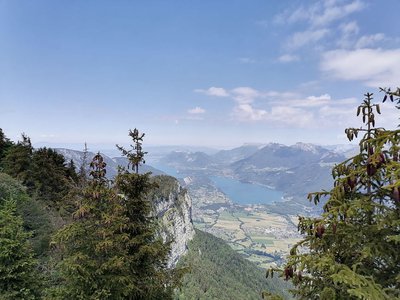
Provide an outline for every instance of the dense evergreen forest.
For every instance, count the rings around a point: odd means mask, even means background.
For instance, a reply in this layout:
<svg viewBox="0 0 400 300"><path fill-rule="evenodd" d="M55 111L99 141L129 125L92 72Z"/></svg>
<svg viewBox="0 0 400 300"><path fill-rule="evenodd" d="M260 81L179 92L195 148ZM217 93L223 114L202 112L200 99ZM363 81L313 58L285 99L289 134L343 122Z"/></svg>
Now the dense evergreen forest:
<svg viewBox="0 0 400 300"><path fill-rule="evenodd" d="M141 146L143 136L136 129L129 132L135 146L129 150L119 147L122 152L130 161L129 168L121 168L118 174L112 182L106 178L106 165L101 155L97 154L89 164L90 168L86 170L85 165L77 173L73 161L65 162L64 157L50 148L33 149L29 138L23 133L21 141L14 143L0 130L0 250L0 299L172 299L181 275L181 269L167 269L167 262L170 246L162 240L157 232L158 228L155 216L151 213L153 208L151 201L147 195L155 187L149 174L138 174L139 165L144 161Z"/></svg>
<svg viewBox="0 0 400 300"><path fill-rule="evenodd" d="M223 240L203 231L197 230L194 239L190 242L188 253L180 263L182 265L188 267L188 273L183 277L182 284L177 294L176 299L224 299L228 300L233 299L260 299L263 291L270 291L280 295L286 299L291 299L290 295L288 291L290 287L285 281L277 278L271 281L265 281L265 271L256 267L255 265L231 249Z"/></svg>

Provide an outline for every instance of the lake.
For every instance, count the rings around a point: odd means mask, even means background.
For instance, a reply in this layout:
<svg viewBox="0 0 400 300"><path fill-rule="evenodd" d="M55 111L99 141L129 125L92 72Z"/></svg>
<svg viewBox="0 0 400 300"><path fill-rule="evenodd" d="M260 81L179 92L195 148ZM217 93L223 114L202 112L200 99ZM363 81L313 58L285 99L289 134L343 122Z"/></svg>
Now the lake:
<svg viewBox="0 0 400 300"><path fill-rule="evenodd" d="M216 176L211 176L210 179L215 185L235 203L244 205L249 204L270 204L274 202L278 202L282 201L282 197L285 196L283 192L274 190L255 184L247 183L231 178ZM184 178L183 174L178 172L175 168L162 164L158 162L153 162L149 164L171 176L178 178Z"/></svg>
<svg viewBox="0 0 400 300"><path fill-rule="evenodd" d="M215 176L209 177L217 187L231 199L234 203L239 204L270 204L274 202L278 202L282 201L282 197L285 196L283 192L274 190L258 185L249 183L245 183L235 179L223 177Z"/></svg>
<svg viewBox="0 0 400 300"><path fill-rule="evenodd" d="M179 179L184 177L183 176L183 175L176 170L175 168L162 164L158 162L150 162L149 165L169 175Z"/></svg>

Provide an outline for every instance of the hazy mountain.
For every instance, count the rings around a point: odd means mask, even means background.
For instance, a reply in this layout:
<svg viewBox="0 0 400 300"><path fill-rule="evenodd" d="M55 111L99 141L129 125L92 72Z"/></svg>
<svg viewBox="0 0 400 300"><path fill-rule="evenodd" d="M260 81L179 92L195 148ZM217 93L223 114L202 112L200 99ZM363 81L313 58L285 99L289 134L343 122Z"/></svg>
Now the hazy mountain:
<svg viewBox="0 0 400 300"><path fill-rule="evenodd" d="M359 145L357 144L340 144L338 145L333 145L323 146L323 147L332 151L343 155L347 157L351 157L359 153Z"/></svg>
<svg viewBox="0 0 400 300"><path fill-rule="evenodd" d="M160 162L174 167L178 169L199 168L203 169L209 167L215 163L213 157L203 152L195 152L177 151L173 151L168 154L160 159Z"/></svg>
<svg viewBox="0 0 400 300"><path fill-rule="evenodd" d="M111 158L105 154L101 153L104 159L107 164L106 169L108 178L112 178L116 175L118 170L118 166L128 167L128 160L124 157L119 157ZM67 162L73 160L78 171L83 162L84 156L84 152L80 151L62 148L55 148L56 151L64 156ZM161 175L165 174L165 173L157 169L146 164L140 165L139 172L141 173L152 172L153 175ZM92 152L87 152L87 164L89 164L92 159L96 154ZM89 169L88 165L86 169Z"/></svg>
<svg viewBox="0 0 400 300"><path fill-rule="evenodd" d="M275 143L271 143L262 148L250 156L233 164L232 167L236 169L241 168L249 168L253 167L258 169L263 168L292 168L310 163L314 163L318 162L325 163L333 163L342 160L343 156L322 147L311 144L299 143L291 146L287 146Z"/></svg>
<svg viewBox="0 0 400 300"><path fill-rule="evenodd" d="M345 156L322 147L311 144L298 143L291 146L273 143L269 144L250 156L232 164L231 168L238 179L270 186L287 193L292 196L298 195L302 197L307 193L311 191L329 187L332 182L331 169L334 164L345 160Z"/></svg>
<svg viewBox="0 0 400 300"><path fill-rule="evenodd" d="M252 155L266 145L264 144L245 144L245 145L235 148L228 150L222 150L213 155L213 159L219 163L227 163L229 164L248 157Z"/></svg>

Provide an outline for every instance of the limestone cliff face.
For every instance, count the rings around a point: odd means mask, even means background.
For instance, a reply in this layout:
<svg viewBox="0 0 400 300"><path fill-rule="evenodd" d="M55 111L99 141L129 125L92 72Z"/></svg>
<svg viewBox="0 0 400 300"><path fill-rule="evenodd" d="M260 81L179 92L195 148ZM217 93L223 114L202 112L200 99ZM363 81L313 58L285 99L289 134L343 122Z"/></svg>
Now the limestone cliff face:
<svg viewBox="0 0 400 300"><path fill-rule="evenodd" d="M175 267L180 257L186 253L189 241L193 238L195 232L192 221L192 201L187 192L179 183L175 178L169 176L161 175L153 177L153 179L158 186L150 196L151 196L155 204L155 210L161 225L162 229L160 233L165 241L172 241L170 258L168 263L169 267Z"/></svg>

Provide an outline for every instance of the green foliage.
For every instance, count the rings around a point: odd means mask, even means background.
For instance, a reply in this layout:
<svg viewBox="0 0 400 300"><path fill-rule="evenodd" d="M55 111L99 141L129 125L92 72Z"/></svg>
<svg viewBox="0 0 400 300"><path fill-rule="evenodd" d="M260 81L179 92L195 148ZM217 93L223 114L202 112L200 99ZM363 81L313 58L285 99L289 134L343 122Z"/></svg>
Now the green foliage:
<svg viewBox="0 0 400 300"><path fill-rule="evenodd" d="M34 151L32 157L32 161L30 169L31 176L30 179L34 187L34 192L36 197L47 203L47 205L57 208L59 208L63 199L68 193L70 190L73 179L77 180L77 175L75 172L73 164L69 166L66 165L64 157L53 149L44 147Z"/></svg>
<svg viewBox="0 0 400 300"><path fill-rule="evenodd" d="M48 148L33 149L30 139L24 134L22 134L22 140L16 144L12 144L4 135L0 128L0 164L4 172L17 179L27 187L30 195L43 202L48 206L58 210L62 204L60 203L63 199L70 191L73 183L77 183L78 179L73 162L71 162L67 165L63 156L52 149Z"/></svg>
<svg viewBox="0 0 400 300"><path fill-rule="evenodd" d="M0 129L0 172L1 170L1 161L5 155L7 151L13 144L10 140L6 137L1 128Z"/></svg>
<svg viewBox="0 0 400 300"><path fill-rule="evenodd" d="M136 127L133 131L129 129L129 135L132 139L133 143L133 145L131 145L132 149L131 150L127 150L122 147L118 145L116 145L118 149L122 152L123 155L127 157L129 161L128 168L130 167L134 170L136 174L138 174L138 170L141 163L145 163L144 156L148 152L144 152L142 149L142 145L143 139L145 135L144 133L140 134Z"/></svg>
<svg viewBox="0 0 400 300"><path fill-rule="evenodd" d="M22 140L8 148L2 161L3 172L4 172L15 178L19 180L29 188L33 185L30 180L30 170L32 158L33 148L30 139L24 134L22 134Z"/></svg>
<svg viewBox="0 0 400 300"><path fill-rule="evenodd" d="M24 229L31 232L30 242L32 243L32 247L36 255L37 256L41 256L47 253L50 239L53 229L50 218L49 213L38 200L32 199L26 192L26 188L19 183L14 179L8 175L0 172L0 204L8 198L11 198L16 201L17 213L22 217Z"/></svg>
<svg viewBox="0 0 400 300"><path fill-rule="evenodd" d="M0 265L0 299L4 300L27 299L38 299L38 286L39 282L36 270L37 263L33 258L33 253L28 241L30 234L23 229L23 221L21 217L17 215L17 205L11 194L10 195L0 199Z"/></svg>
<svg viewBox="0 0 400 300"><path fill-rule="evenodd" d="M186 265L190 271L183 277L182 286L177 292L176 299L226 299L228 300L261 299L263 291L268 291L281 294L286 300L290 297L287 291L288 285L276 278L271 282L265 282L265 273L254 264L241 256L232 249L221 239L217 238L209 234L196 229L196 234L190 243L188 252L183 258L179 265Z"/></svg>
<svg viewBox="0 0 400 300"><path fill-rule="evenodd" d="M333 190L310 194L309 199L317 204L322 197L328 197L322 216L318 218L299 218L299 230L306 237L293 247L282 275L293 282L296 288L293 292L301 299L400 299L400 256L398 240L400 233L400 171L399 156L400 130L385 130L381 128L375 128L375 115L380 113L379 105L371 104L372 94L366 94L366 99L358 109L357 115L361 115L366 128L348 128L346 132L350 140L362 134L359 154L334 167L332 171L335 182Z"/></svg>
<svg viewBox="0 0 400 300"><path fill-rule="evenodd" d="M60 230L55 236L54 240L59 245L59 250L63 256L60 266L63 281L59 289L52 291L53 297L63 299L123 299L124 292L129 293L129 289L125 291L125 287L133 284L129 276L129 259L124 255L125 249L124 244L128 237L122 230L128 220L123 214L123 209L119 202L118 197L108 185L105 175L105 164L99 154L94 157L92 164L92 175L93 179L89 181L87 186L83 191L81 197L77 199L79 203L73 215L74 221Z"/></svg>
<svg viewBox="0 0 400 300"><path fill-rule="evenodd" d="M140 163L144 163L144 153L141 144L144 134L140 135L138 129L133 130L128 131L134 143L133 149L128 151L122 147L118 147L121 151L123 155L127 156L129 163L135 173L131 173L127 170L121 168L115 179L115 188L118 194L122 196L122 203L125 209L125 215L129 221L124 231L129 235L129 239L126 243L131 260L131 267L139 276L135 276L136 283L140 290L136 291L135 299L172 299L174 289L178 284L183 270L175 269L167 269L167 263L170 250L170 243L164 243L159 233L159 225L153 210L154 208L152 201L149 195L157 186L150 180L150 174L138 174L138 168Z"/></svg>
<svg viewBox="0 0 400 300"><path fill-rule="evenodd" d="M60 286L49 291L49 297L57 299L172 299L173 291L177 284L180 274L174 270L167 269L166 265L170 249L169 244L165 244L157 234L157 224L152 210L153 206L147 195L153 185L150 181L149 174L142 175L121 169L112 187L106 177L106 164L101 155L97 154L90 163L91 170L89 179L81 194L76 198L77 208L73 215L74 221L63 228L56 234L54 239L63 258L60 264L61 280ZM133 167L138 166L135 161L131 161Z"/></svg>

